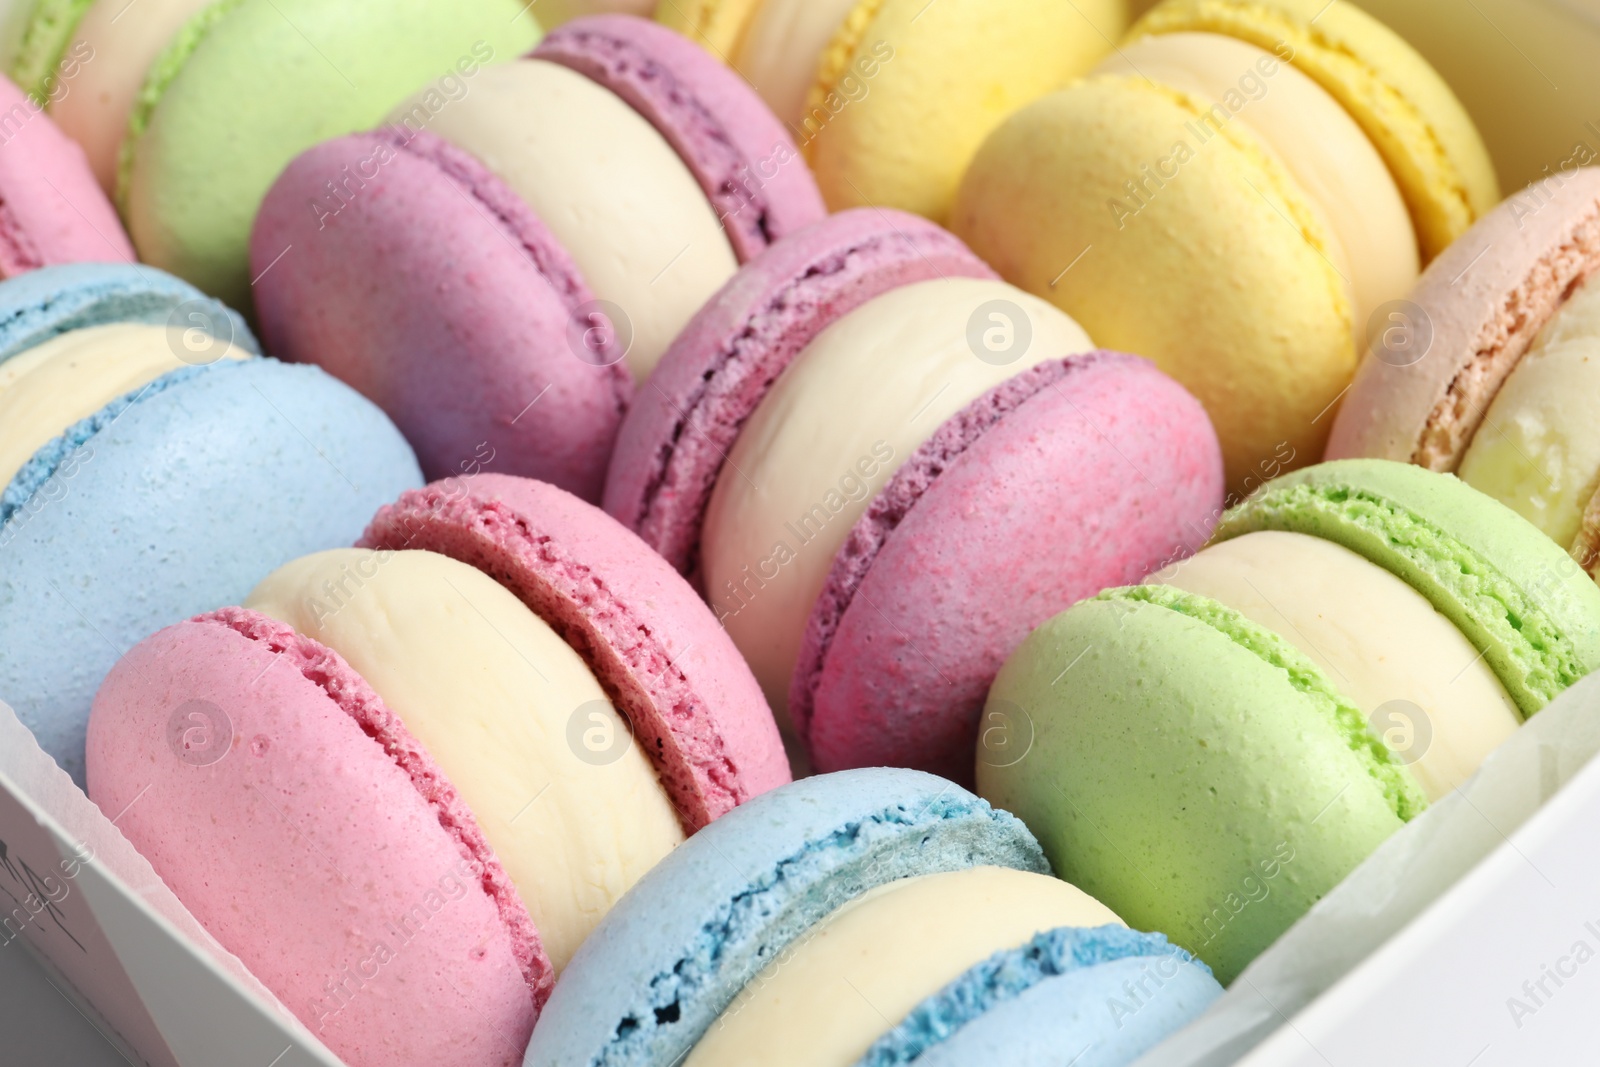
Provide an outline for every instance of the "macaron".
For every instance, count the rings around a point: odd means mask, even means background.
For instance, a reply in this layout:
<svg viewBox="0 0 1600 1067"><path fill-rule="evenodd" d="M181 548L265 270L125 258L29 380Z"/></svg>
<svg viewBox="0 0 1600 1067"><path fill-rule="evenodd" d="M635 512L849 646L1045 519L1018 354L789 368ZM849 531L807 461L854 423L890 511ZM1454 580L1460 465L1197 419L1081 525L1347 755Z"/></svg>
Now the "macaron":
<svg viewBox="0 0 1600 1067"><path fill-rule="evenodd" d="M1147 356L1193 391L1212 416L1223 444L1230 490L1241 497L1272 476L1270 468L1311 464L1322 456L1338 402L1358 366L1357 339L1388 302L1404 296L1420 269L1498 200L1496 178L1481 140L1450 89L1414 50L1356 6L1308 0L1165 0L1136 24L1125 43L1085 80L1026 107L990 136L963 181L951 227L1008 280L1053 302L1079 320L1100 343Z"/></svg>
<svg viewBox="0 0 1600 1067"><path fill-rule="evenodd" d="M561 1065L872 1064L981 1062L1036 1063L1125 1064L1202 1010L1221 992L1207 970L1158 935L1131 932L1101 903L1048 875L1049 867L1026 827L952 783L915 771L878 768L817 776L774 790L704 829L660 863L606 917L557 984L524 1062Z"/></svg>
<svg viewBox="0 0 1600 1067"><path fill-rule="evenodd" d="M266 570L299 554L351 542L380 503L421 482L414 457L396 430L375 406L316 369L256 357L256 342L239 316L176 278L144 266L71 265L44 268L0 284L0 692L57 762L82 784L84 733L94 689L119 657L136 642L177 619L239 599Z"/></svg>
<svg viewBox="0 0 1600 1067"><path fill-rule="evenodd" d="M747 259L825 213L816 189L789 136L740 80L684 39L640 18L601 16L569 22L523 60L482 71L458 100L423 94L397 107L384 128L318 145L295 160L270 191L252 239L259 311L267 343L286 358L317 363L378 402L412 439L430 476L446 476L482 446L497 453L495 471L536 477L598 501L618 426L633 391L691 315Z"/></svg>
<svg viewBox="0 0 1600 1067"><path fill-rule="evenodd" d="M832 210L871 205L893 207L946 222L963 172L986 136L1015 110L1081 75L1108 51L1127 26L1127 0L1105 0L1064 4L1043 0L958 0L931 5L912 0L662 0L656 17L697 41L743 74L795 134Z"/></svg>
<svg viewBox="0 0 1600 1067"><path fill-rule="evenodd" d="M229 305L248 310L252 296L247 244L252 223L268 186L297 153L325 138L374 125L400 98L431 81L447 92L463 92L484 64L517 55L538 41L539 27L515 0L475 0L447 7L423 0L381 4L373 0L235 0L203 5L194 0L162 0L130 6L118 0L42 0L35 7L12 73L22 85L69 85L69 92L52 107L63 109L104 181L115 158L115 198L141 259L184 278ZM82 71L67 81L65 61L79 55Z"/></svg>
<svg viewBox="0 0 1600 1067"><path fill-rule="evenodd" d="M0 76L0 196L0 280L42 267L77 262L133 263L135 253L108 199L96 186L81 149L60 131L44 112L42 101L21 92L10 80Z"/></svg>
<svg viewBox="0 0 1600 1067"><path fill-rule="evenodd" d="M1593 404L1600 351L1600 286L1592 281L1600 266L1600 168L1562 171L1516 194L1487 215L1428 268L1412 293L1372 330L1369 350L1335 421L1328 448L1329 458L1380 457L1450 472L1517 511L1571 553L1592 574L1600 557L1600 433L1596 433Z"/></svg>
<svg viewBox="0 0 1600 1067"><path fill-rule="evenodd" d="M359 547L295 559L263 579L243 605L199 616L156 633L122 660L97 695L89 736L89 792L200 921L347 1064L517 1064L554 979L592 927L645 871L706 823L789 778L777 730L753 680L704 605L675 573L602 512L543 482L484 474L432 484L381 510Z"/></svg>
<svg viewBox="0 0 1600 1067"><path fill-rule="evenodd" d="M840 214L781 243L742 270L685 328L625 423L607 487L606 508L696 580L819 770L879 765L912 766L970 782L982 699L996 669L1030 628L1071 602L1138 576L1203 544L1221 507L1220 462L1213 432L1194 398L1141 359L1100 351L1075 323L1050 305L1001 282L950 235L913 215L865 209Z"/></svg>
<svg viewBox="0 0 1600 1067"><path fill-rule="evenodd" d="M548 0L537 13L542 26L552 29L578 18L595 15L610 14L624 14L641 17L650 17L656 5L656 0Z"/></svg>
<svg viewBox="0 0 1600 1067"><path fill-rule="evenodd" d="M1451 476L1389 461L1355 460L1322 464L1276 479L1222 518L1212 545L1139 586L1110 590L1055 617L1030 635L998 674L985 712L1029 743L1014 761L978 763L978 782L986 799L1015 811L1037 835L1060 875L1103 900L1133 925L1158 928L1209 964L1225 984L1390 835L1459 784L1526 718L1600 663L1600 592L1568 556L1513 512Z"/></svg>

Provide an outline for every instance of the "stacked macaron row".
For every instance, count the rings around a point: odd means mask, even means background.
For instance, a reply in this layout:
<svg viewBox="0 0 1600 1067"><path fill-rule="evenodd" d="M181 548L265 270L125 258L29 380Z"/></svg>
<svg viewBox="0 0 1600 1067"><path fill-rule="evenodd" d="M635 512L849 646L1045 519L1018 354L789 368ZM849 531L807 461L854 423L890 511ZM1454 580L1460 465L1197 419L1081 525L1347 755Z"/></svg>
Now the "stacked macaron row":
<svg viewBox="0 0 1600 1067"><path fill-rule="evenodd" d="M424 0L160 0L34 0L13 6L16 44L0 58L23 89L33 94L87 154L93 173L121 210L141 259L184 278L235 307L249 310L252 280L247 245L251 225L268 186L294 155L321 139L374 124L401 98L428 85L440 101L461 97L487 63L513 58L538 41L538 25L516 0L475 0L447 5Z"/></svg>
<svg viewBox="0 0 1600 1067"><path fill-rule="evenodd" d="M1381 457L1453 473L1517 511L1562 546L1591 574L1600 569L1600 316L1600 170L1588 168L1557 174L1511 197L1482 220L1426 270L1406 303L1396 306L1378 333L1335 422L1328 457Z"/></svg>
<svg viewBox="0 0 1600 1067"><path fill-rule="evenodd" d="M322 372L258 357L256 342L239 316L181 281L148 267L73 265L40 269L0 284L0 692L57 762L82 784L85 728L94 691L115 661L136 642L176 619L236 601L269 568L303 553L351 542L378 505L422 481L410 448L378 409Z"/></svg>
<svg viewBox="0 0 1600 1067"><path fill-rule="evenodd" d="M1600 665L1600 590L1562 550L1509 509L1450 476L1384 460L1326 463L1276 480L1225 516L1210 547L1139 586L1110 590L1063 613L1036 630L999 672L986 708L1019 741L1003 760L979 761L978 779L985 798L1018 814L1038 836L1059 874L1099 898L1134 925L1162 929L1228 981L1398 828L1468 778L1491 750L1560 692Z"/></svg>
<svg viewBox="0 0 1600 1067"><path fill-rule="evenodd" d="M675 342L624 424L606 489L606 508L697 583L819 770L881 765L914 767L969 782L983 696L1002 660L1033 626L1080 598L1131 580L1202 545L1220 511L1221 471L1215 436L1194 398L1143 360L1098 350L1077 324L1047 303L1003 283L951 235L917 216L863 208L837 215L780 243L745 268L705 306Z"/></svg>
<svg viewBox="0 0 1600 1067"><path fill-rule="evenodd" d="M483 443L497 451L499 472L534 476L598 501L615 434L636 382L644 380L686 321L739 267L774 241L822 217L823 205L790 137L738 77L688 42L649 21L618 15L579 19L554 32L527 58L479 73L465 97L435 109L425 94L399 105L386 127L322 144L294 160L267 198L251 244L265 339L284 358L318 363L379 403L414 443L430 476L445 475Z"/></svg>
<svg viewBox="0 0 1600 1067"><path fill-rule="evenodd" d="M1205 966L1158 935L1131 931L1104 904L1054 877L1036 841L1021 822L949 782L911 770L870 769L819 776L773 791L709 826L664 860L621 901L572 960L533 1035L525 1063L565 1067L601 1063L639 1067L742 1067L747 1064L894 1067L904 1064L1122 1067L1201 1012L1221 991Z"/></svg>
<svg viewBox="0 0 1600 1067"><path fill-rule="evenodd" d="M694 831L790 777L777 729L750 673L697 595L664 562L598 509L541 482L488 474L447 480L406 494L379 512L358 547L296 559L264 578L241 606L221 609L163 629L122 658L97 695L88 738L88 791L199 920L351 1067L516 1065L555 978L593 927L632 884Z"/></svg>
<svg viewBox="0 0 1600 1067"><path fill-rule="evenodd" d="M1339 400L1353 377L1369 323L1384 321L1379 311L1408 292L1418 272L1499 200L1495 174L1477 131L1449 88L1414 50L1355 5L1308 0L1164 0L1135 25L1126 42L1092 76L1025 109L989 137L963 181L951 227L1006 278L1074 315L1099 342L1149 357L1199 396L1219 429L1231 491L1243 495L1283 468L1320 460Z"/></svg>
<svg viewBox="0 0 1600 1067"><path fill-rule="evenodd" d="M132 262L135 255L114 209L95 182L80 147L67 138L44 111L44 102L24 93L8 79L0 78L0 207L0 280L42 267L78 262Z"/></svg>
<svg viewBox="0 0 1600 1067"><path fill-rule="evenodd" d="M878 205L918 213L942 223L948 218L962 174L985 137L1014 111L1084 74L1124 32L1128 21L1128 0L942 0L936 5L920 0L660 0L656 18L703 45L748 80L799 141L831 209Z"/></svg>

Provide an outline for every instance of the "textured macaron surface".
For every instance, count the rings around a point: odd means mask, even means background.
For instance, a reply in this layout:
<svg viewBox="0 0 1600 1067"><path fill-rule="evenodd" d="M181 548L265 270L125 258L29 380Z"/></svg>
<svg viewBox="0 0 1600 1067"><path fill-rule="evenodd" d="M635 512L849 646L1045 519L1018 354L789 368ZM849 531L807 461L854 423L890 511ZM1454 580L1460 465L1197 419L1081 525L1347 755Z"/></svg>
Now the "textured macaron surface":
<svg viewBox="0 0 1600 1067"><path fill-rule="evenodd" d="M605 508L682 571L697 571L699 532L711 494L738 433L786 367L832 322L891 289L939 277L992 278L994 273L950 234L920 219L890 211L854 211L837 214L783 241L738 272L694 318L666 354L622 426L605 491Z"/></svg>
<svg viewBox="0 0 1600 1067"><path fill-rule="evenodd" d="M42 100L47 97L57 72L57 67L79 21L94 0L30 0L31 11L14 55L0 57L0 61L10 65L4 72L26 92Z"/></svg>
<svg viewBox="0 0 1600 1067"><path fill-rule="evenodd" d="M826 216L821 196L790 135L741 78L701 48L655 23L619 15L602 15L571 21L545 38L531 56L567 66L595 80L623 98L661 132L695 174L716 211L741 262L747 262L777 240Z"/></svg>
<svg viewBox="0 0 1600 1067"><path fill-rule="evenodd" d="M432 550L477 567L499 580L577 649L631 724L637 742L651 760L686 832L692 833L742 803L789 780L789 770L775 722L748 668L694 590L634 536L598 509L552 487L531 480L488 474L445 481L407 494L380 511L362 539L367 548Z"/></svg>
<svg viewBox="0 0 1600 1067"><path fill-rule="evenodd" d="M1482 652L1525 717L1536 712L1568 686L1600 665L1600 589L1565 552L1507 507L1450 476L1385 460L1343 460L1324 464L1275 480L1222 518L1216 537L1226 539L1264 529L1312 534L1340 544L1397 575L1422 594Z"/></svg>
<svg viewBox="0 0 1600 1067"><path fill-rule="evenodd" d="M1225 984L1425 804L1420 788L1309 660L1274 635L1213 601L1154 586L1106 593L1058 615L1031 634L999 673L985 708L1028 736L1019 759L978 765L979 788L989 801L1017 813L1038 836L1058 875L1096 897L1136 929L1156 929L1205 961Z"/></svg>
<svg viewBox="0 0 1600 1067"><path fill-rule="evenodd" d="M126 406L112 419L81 422L68 440L45 446L54 468L0 528L0 689L45 750L82 783L84 732L93 693L113 663L133 644L174 620L241 600L266 571L291 558L353 541L378 506L421 482L413 454L390 422L374 406L318 370L263 359L205 367Z"/></svg>
<svg viewBox="0 0 1600 1067"><path fill-rule="evenodd" d="M869 889L906 877L989 865L1046 873L1049 866L1022 824L949 782L911 770L873 769L808 778L756 799L703 829L672 853L624 897L574 958L546 1008L545 1021L529 1044L528 1063L669 1065L684 1056L751 978L815 923Z"/></svg>
<svg viewBox="0 0 1600 1067"><path fill-rule="evenodd" d="M0 137L0 279L49 265L79 262L132 263L134 251L112 206L94 180L82 150L61 132L35 99L27 96L6 78L0 76L0 114L7 116Z"/></svg>
<svg viewBox="0 0 1600 1067"><path fill-rule="evenodd" d="M1187 555L1205 543L1222 503L1222 465L1214 432L1196 400L1145 361L1101 351L1040 365L987 392L945 424L904 463L852 530L811 613L790 693L789 710L819 770L878 765L911 766L970 783L984 697L1004 660L1033 628L1067 606L1106 587L1136 582L1167 561ZM979 758L1005 758L986 750Z"/></svg>
<svg viewBox="0 0 1600 1067"><path fill-rule="evenodd" d="M141 258L188 279L237 307L250 301L248 243L251 225L269 185L296 154L322 140L376 124L400 98L430 80L448 77L471 86L460 71L517 56L537 41L538 27L513 0L474 0L462 6L417 1L344 0L336 5L307 0L223 0L194 17L154 66L131 116L118 183L119 200Z"/></svg>
<svg viewBox="0 0 1600 1067"><path fill-rule="evenodd" d="M1035 989L1050 996L1058 979L1071 975L1090 980L1073 984L1076 998L1055 1001L1041 1023L1037 1015L1030 1025L1020 1017L1009 1020L1020 1029L1054 1029L1062 1014L1081 1026L1081 1015L1100 1023L1099 1032L1049 1033L1058 1054L1079 1055L1078 1063L1124 1064L1182 1022L1182 1013L1193 1014L1222 992L1207 968L1157 933L1144 933L1117 926L1093 928L1063 928L1039 934L1024 945L994 955L920 1005L868 1050L858 1067L894 1067L925 1062L931 1051L939 1054L941 1063L979 1062L961 1058L951 1039L961 1035L965 1046L979 1036L963 1032L1003 1005L1015 1005ZM1141 1018L1134 1028L1140 1036L1116 1049L1103 1049L1123 1021L1108 1001L1129 997L1121 983L1129 973L1143 976L1147 994L1154 976L1154 996L1138 1010L1160 1004L1161 1019ZM1190 988L1167 990L1168 982L1199 989L1201 996L1182 997ZM1019 1062L1004 1046L992 1050L1008 1064ZM1123 962L1143 962L1143 967L1107 966ZM1131 1019L1136 1008L1124 1004L1126 1014ZM1169 1003L1183 997L1183 1004Z"/></svg>
<svg viewBox="0 0 1600 1067"><path fill-rule="evenodd" d="M134 648L116 667L97 698L88 751L90 792L201 923L258 976L306 1026L352 1067L515 1064L554 977L527 912L455 789L362 678L334 652L253 611L227 609L166 628Z"/></svg>
<svg viewBox="0 0 1600 1067"><path fill-rule="evenodd" d="M634 386L620 354L576 345L581 309L595 298L577 267L532 209L478 160L426 131L395 125L318 144L295 159L269 191L251 237L258 313L269 348L284 359L318 364L384 408L416 448L426 477L441 478L485 469L540 478L587 499L598 499L615 437ZM328 176L347 174L361 183L355 196L327 199ZM452 270L448 264L472 264L472 270Z"/></svg>
<svg viewBox="0 0 1600 1067"><path fill-rule="evenodd" d="M73 264L43 268L0 285L0 363L70 330L117 323L169 324L180 331L197 327L213 337L257 354L261 349L242 317L185 282L161 271L134 265Z"/></svg>
<svg viewBox="0 0 1600 1067"><path fill-rule="evenodd" d="M1488 152L1464 107L1437 73L1415 50L1386 26L1353 4L1326 5L1320 0L1165 0L1135 25L1130 35L1199 31L1228 34L1270 50L1287 45L1296 66L1321 84L1357 121L1385 159L1411 211L1425 264L1500 200L1498 183Z"/></svg>

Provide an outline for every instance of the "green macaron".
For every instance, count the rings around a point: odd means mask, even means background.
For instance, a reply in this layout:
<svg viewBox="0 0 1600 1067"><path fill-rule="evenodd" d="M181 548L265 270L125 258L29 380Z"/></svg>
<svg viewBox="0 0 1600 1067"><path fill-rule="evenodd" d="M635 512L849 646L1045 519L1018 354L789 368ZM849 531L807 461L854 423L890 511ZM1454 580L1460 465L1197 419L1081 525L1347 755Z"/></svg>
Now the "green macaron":
<svg viewBox="0 0 1600 1067"><path fill-rule="evenodd" d="M1021 816L1040 840L1059 875L1102 900L1135 927L1159 928L1211 965L1226 984L1387 838L1465 776L1521 720L1600 663L1600 591L1561 550L1513 512L1448 475L1383 460L1323 464L1273 481L1223 518L1213 544L1192 560L1138 587L1114 589L1079 604L1037 628L1005 664L990 692L985 719L1008 743L978 757L978 782L984 798ZM1441 786L1383 726L1395 703L1405 706L1435 748L1459 747L1456 776ZM1401 700L1377 705L1368 676L1443 675L1442 698L1426 710ZM1420 652L1392 635L1417 629L1451 637L1465 654L1441 664L1409 661ZM1479 672L1477 696L1500 708L1454 722L1450 681ZM1331 573L1272 576L1265 569L1296 554L1333 567ZM1244 591L1237 607L1194 590L1213 587ZM1295 592L1330 587L1341 590L1320 605Z"/></svg>
<svg viewBox="0 0 1600 1067"><path fill-rule="evenodd" d="M538 42L539 27L518 0L218 0L190 20L151 67L131 115L118 175L117 198L140 256L240 308L250 305L248 243L251 227L267 189L294 156L323 140L379 124L396 102L436 81L440 108L471 90L473 75L487 63L514 59ZM328 174L328 196L340 202L361 195L365 180L353 171Z"/></svg>

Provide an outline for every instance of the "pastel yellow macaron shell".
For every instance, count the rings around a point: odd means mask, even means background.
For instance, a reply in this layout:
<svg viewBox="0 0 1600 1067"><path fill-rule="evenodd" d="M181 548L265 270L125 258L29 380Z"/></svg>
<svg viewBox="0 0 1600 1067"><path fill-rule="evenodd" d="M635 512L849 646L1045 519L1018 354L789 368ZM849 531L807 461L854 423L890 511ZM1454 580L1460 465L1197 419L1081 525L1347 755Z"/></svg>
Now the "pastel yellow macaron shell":
<svg viewBox="0 0 1600 1067"><path fill-rule="evenodd" d="M730 65L746 28L761 5L761 0L661 0L656 10L656 21L699 43Z"/></svg>
<svg viewBox="0 0 1600 1067"><path fill-rule="evenodd" d="M797 134L829 207L835 211L857 206L891 206L944 223L948 219L963 172L986 137L1013 112L1087 71L1112 46L1126 23L1126 0L936 0L862 0L823 55L807 115L828 114L820 125L809 117Z"/></svg>
<svg viewBox="0 0 1600 1067"><path fill-rule="evenodd" d="M1281 162L1236 120L1202 138L1208 102L1141 78L1099 74L1035 103L997 130L973 162L952 218L953 229L1010 282L1056 303L1104 347L1143 354L1178 380L1203 403L1218 428L1230 491L1243 494L1285 470L1320 459L1338 396L1348 386L1357 362L1348 285L1333 262L1339 252L1322 214ZM1141 196L1129 192L1132 182L1145 183Z"/></svg>
<svg viewBox="0 0 1600 1067"><path fill-rule="evenodd" d="M1346 0L1166 0L1143 17L1130 32L1130 39L1156 33L1211 32L1232 36L1271 51L1283 44L1293 49L1292 63L1336 98L1368 135L1389 167L1412 214L1424 263L1431 260L1500 199L1497 179L1485 145L1463 106L1436 71L1401 37Z"/></svg>

